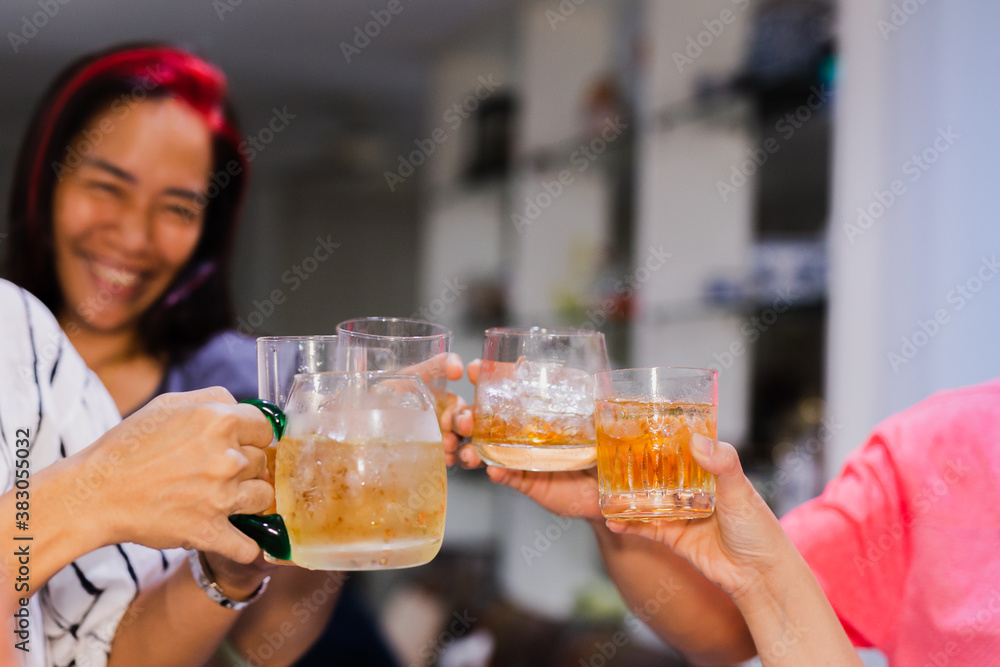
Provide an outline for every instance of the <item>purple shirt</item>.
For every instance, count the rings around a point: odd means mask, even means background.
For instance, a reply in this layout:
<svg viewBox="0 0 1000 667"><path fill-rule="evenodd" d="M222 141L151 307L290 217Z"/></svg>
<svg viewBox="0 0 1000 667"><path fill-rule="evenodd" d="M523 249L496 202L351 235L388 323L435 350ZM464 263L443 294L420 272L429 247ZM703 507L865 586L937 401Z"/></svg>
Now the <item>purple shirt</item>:
<svg viewBox="0 0 1000 667"><path fill-rule="evenodd" d="M217 333L204 345L178 363L170 363L156 394L189 391L214 386L223 386L238 400L257 398L256 347L255 339L230 330Z"/></svg>

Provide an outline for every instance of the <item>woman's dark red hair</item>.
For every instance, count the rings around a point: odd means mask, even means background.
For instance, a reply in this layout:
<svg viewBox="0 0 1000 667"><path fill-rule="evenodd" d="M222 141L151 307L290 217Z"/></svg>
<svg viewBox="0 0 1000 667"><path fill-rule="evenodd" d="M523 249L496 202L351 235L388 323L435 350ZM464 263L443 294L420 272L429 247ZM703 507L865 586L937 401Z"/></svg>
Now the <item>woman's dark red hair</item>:
<svg viewBox="0 0 1000 667"><path fill-rule="evenodd" d="M54 191L63 170L79 157L70 152L71 143L95 115L109 109L122 113L143 100L170 97L184 101L204 118L212 133L213 181L208 185L204 228L195 253L166 292L140 319L140 333L149 353L178 355L205 342L212 334L233 325L227 278L232 243L247 176L247 162L240 148L242 139L228 96L226 79L219 69L182 49L150 45L117 48L80 59L62 72L51 85L32 118L19 153L9 203L9 235L6 241L5 277L36 295L57 315L64 305L54 263L52 206Z"/></svg>

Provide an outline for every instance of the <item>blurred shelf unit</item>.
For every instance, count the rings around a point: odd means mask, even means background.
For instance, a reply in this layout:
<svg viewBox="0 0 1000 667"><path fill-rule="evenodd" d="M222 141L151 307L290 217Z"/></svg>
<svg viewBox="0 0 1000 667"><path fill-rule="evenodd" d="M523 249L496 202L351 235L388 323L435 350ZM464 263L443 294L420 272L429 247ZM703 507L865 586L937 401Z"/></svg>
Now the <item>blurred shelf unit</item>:
<svg viewBox="0 0 1000 667"><path fill-rule="evenodd" d="M762 481L773 475L769 444L808 433L816 404L825 317L825 202L829 123L822 115L735 182L730 179L769 137L781 104L762 104L746 67L753 54L761 9L771 3L751 1L701 55L681 68L675 59L731 1L676 3L645 0L573 4L572 14L553 20L553 2L526 0L506 5L492 21L468 28L435 54L424 136L435 144L416 174L422 216L416 315L448 325L454 332L453 349L468 360L481 354L483 328L500 325L588 326L606 332L613 366L698 366L719 370L719 436L737 445ZM557 522L535 503L474 473L457 473L449 485L449 521L444 548L458 554L487 554L499 596L546 619L566 619L579 613L581 602L606 587L596 547L585 524ZM784 488L800 495L810 490L808 480ZM458 388L471 401L471 385ZM558 526L558 540L545 537Z"/></svg>
<svg viewBox="0 0 1000 667"><path fill-rule="evenodd" d="M454 329L456 350L469 357L479 355L484 327L507 324L593 327L606 332L614 366L708 366L719 370L719 436L743 447L750 459L768 460L780 413L817 396L822 367L804 359L821 353L825 323L826 223L830 123L828 98L789 137L778 121L808 103L815 72L830 76L829 51L821 50L829 3L812 0L753 1L737 11L732 2L672 3L644 0L575 4L571 15L552 19L553 2L524 0L485 25L471 28L435 56L427 134L441 128L446 134L420 174L423 220L418 294L422 305L439 303L449 283L463 288L434 318ZM753 396L787 370L787 361L803 369L774 405ZM725 28L693 58L686 49L727 9ZM485 82L491 82L493 103L468 103ZM753 332L753 318L781 316L766 331ZM789 59L765 43L777 35L790 53L804 56ZM457 105L467 111L461 123L447 122Z"/></svg>

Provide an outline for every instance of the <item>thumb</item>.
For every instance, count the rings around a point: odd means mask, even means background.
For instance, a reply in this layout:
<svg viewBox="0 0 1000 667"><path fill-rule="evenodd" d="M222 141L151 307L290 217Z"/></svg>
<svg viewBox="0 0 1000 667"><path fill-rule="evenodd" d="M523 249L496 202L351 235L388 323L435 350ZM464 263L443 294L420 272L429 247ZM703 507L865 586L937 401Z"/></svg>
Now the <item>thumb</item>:
<svg viewBox="0 0 1000 667"><path fill-rule="evenodd" d="M731 444L709 438L700 434L693 434L691 440L691 450L694 460L708 472L716 476L716 492L717 506L723 508L731 508L746 507L748 502L756 501L759 497L748 479L744 475L737 451Z"/></svg>

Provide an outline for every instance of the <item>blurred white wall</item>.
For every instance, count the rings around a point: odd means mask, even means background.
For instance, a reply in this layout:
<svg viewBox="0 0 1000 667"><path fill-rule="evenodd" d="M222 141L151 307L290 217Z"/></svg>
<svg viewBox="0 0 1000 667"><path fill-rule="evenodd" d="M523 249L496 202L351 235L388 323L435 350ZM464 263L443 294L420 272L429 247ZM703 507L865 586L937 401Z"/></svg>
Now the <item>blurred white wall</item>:
<svg viewBox="0 0 1000 667"><path fill-rule="evenodd" d="M745 274L751 256L754 177L723 201L715 183L727 177L733 165L743 161L754 140L746 124L746 110L737 106L718 116L697 110L693 118L683 116L683 105L690 105L700 80L708 77L719 80L739 72L755 4L718 0L695 3L666 3L653 0L645 3L645 27L649 63L643 79L639 124L637 173L638 193L634 260L638 268L660 247L672 256L638 285L636 322L632 330L632 365L715 367L719 369L719 437L741 445L748 431L750 354L744 344L742 354L729 356L732 345L746 343L740 332L743 316L733 311L705 306L700 299L709 280ZM674 114L679 120L663 122L664 114ZM710 32L705 24L712 21L718 35Z"/></svg>
<svg viewBox="0 0 1000 667"><path fill-rule="evenodd" d="M843 0L840 10L839 48L842 56L836 115L833 207L830 234L830 316L828 370L828 415L842 425L828 451L827 474L835 474L844 458L879 420L941 389L983 381L1000 375L1000 355L995 351L1000 329L1000 233L997 187L1000 128L996 113L1000 100L996 82L1000 47L995 34L1000 21L1000 4L986 0L963 2L900 2L896 0Z"/></svg>

